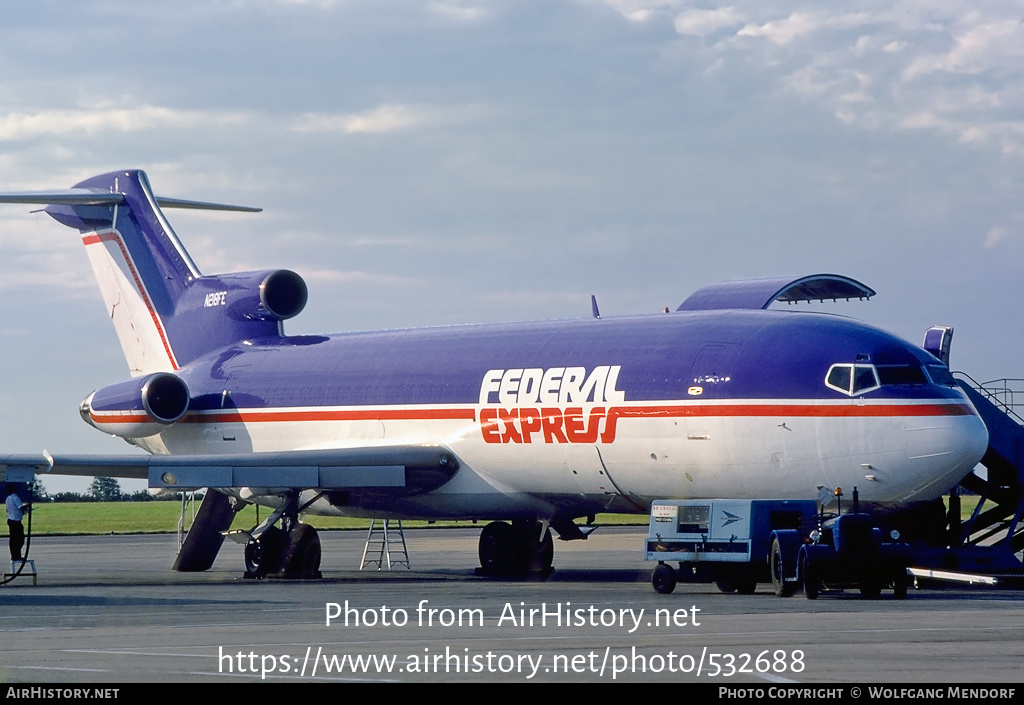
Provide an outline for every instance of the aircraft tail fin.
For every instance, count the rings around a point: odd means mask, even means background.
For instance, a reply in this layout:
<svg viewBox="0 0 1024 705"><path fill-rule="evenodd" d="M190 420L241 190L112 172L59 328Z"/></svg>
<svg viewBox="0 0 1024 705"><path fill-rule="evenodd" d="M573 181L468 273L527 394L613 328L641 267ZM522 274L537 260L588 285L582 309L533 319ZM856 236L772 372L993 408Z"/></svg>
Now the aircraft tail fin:
<svg viewBox="0 0 1024 705"><path fill-rule="evenodd" d="M256 212L260 209L154 196L144 171L130 170L95 176L63 191L0 194L0 202L45 204L45 212L63 224L79 230L105 302L133 376L176 370L199 356L223 346L247 338L281 334L280 321L298 313L306 302L306 287L299 276L286 270L203 276L169 225L160 207L168 207Z"/></svg>

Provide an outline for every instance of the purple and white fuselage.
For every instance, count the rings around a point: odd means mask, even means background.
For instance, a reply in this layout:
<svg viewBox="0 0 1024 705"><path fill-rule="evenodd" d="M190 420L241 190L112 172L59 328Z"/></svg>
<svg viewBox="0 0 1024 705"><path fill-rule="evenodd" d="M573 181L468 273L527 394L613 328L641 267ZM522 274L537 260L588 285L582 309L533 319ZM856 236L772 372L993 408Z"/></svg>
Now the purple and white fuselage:
<svg viewBox="0 0 1024 705"><path fill-rule="evenodd" d="M37 195L52 217L80 231L128 362L133 379L98 390L82 404L83 417L98 429L123 437L156 455L179 458L183 467L195 456L235 459L287 473L287 453L315 459L357 448L360 468L373 470L376 449L390 468L417 449L443 449L456 469L413 487L393 488L368 482L344 487L277 479L242 487L233 482L203 484L244 500L278 505L283 488L299 488L306 513L397 517L537 520L557 527L598 512L647 512L653 499L711 497L813 499L821 488L857 488L864 502L895 505L936 499L971 471L986 449L987 429L943 363L921 348L864 323L835 315L768 309L773 283L744 282L734 287L708 287L672 313L615 318L474 325L287 337L281 323L301 310L307 295L302 279L289 270L202 276L172 231L159 206L214 206L155 198L142 171L124 171L91 178L68 191Z"/></svg>

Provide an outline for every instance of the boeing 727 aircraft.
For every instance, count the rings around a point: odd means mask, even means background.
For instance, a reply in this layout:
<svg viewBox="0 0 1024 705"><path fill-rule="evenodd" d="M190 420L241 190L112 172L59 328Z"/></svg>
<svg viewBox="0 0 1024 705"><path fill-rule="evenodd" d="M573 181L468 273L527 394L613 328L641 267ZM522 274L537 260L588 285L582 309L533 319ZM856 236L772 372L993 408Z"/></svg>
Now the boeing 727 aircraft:
<svg viewBox="0 0 1024 705"><path fill-rule="evenodd" d="M237 508L251 502L277 507L265 523L245 533L249 573L316 574L320 564L319 540L300 514L490 520L479 538L482 567L498 573L552 565L552 528L564 540L586 537L579 520L604 512L647 512L655 498L815 498L821 488L858 487L863 503L904 505L937 499L971 470L986 450L987 429L942 362L924 349L863 323L840 316L768 308L773 302L873 296L874 291L847 277L828 275L717 284L696 292L673 313L612 318L472 325L321 335L285 336L282 322L301 312L308 294L301 276L288 270L202 275L169 225L162 207L245 209L154 196L143 171L120 171L87 179L68 191L0 194L0 202L43 204L50 217L80 232L130 369L130 380L96 390L80 404L84 421L150 452L150 456L0 456L0 467L9 477L28 472L148 478L151 488L211 488L174 567L179 570L209 569Z"/></svg>

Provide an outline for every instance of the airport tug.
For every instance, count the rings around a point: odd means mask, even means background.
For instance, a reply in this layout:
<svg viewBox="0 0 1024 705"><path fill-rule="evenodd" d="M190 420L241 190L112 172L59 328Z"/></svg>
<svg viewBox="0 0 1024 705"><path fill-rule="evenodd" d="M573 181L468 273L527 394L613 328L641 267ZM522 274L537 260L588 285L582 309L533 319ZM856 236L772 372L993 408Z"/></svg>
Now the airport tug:
<svg viewBox="0 0 1024 705"><path fill-rule="evenodd" d="M754 594L758 582L771 583L776 596L790 596L802 587L807 599L816 599L822 590L857 587L865 598L877 598L883 587L891 587L897 599L907 596L910 550L894 531L887 542L881 530L875 527L870 516L859 512L855 488L853 511L842 515L837 503L837 515L826 519L824 508L843 496L840 488L832 492L824 490L817 500L662 500L653 502L646 545L646 559L659 561L652 573L652 585L658 593L671 593L679 582L713 582L725 593ZM679 562L678 571L668 563Z"/></svg>

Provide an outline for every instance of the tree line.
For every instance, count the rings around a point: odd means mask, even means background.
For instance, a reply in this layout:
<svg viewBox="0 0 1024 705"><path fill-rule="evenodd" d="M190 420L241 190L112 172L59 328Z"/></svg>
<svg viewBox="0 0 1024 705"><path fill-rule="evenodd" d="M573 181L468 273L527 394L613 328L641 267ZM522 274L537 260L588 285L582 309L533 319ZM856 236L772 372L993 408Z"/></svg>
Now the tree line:
<svg viewBox="0 0 1024 705"><path fill-rule="evenodd" d="M123 492L117 479L106 477L95 477L86 493L68 492L48 493L41 480L37 478L32 486L33 502L41 503L78 502L116 502L120 501L131 502L167 501L175 501L179 498L177 494L154 496L145 490L133 492Z"/></svg>

